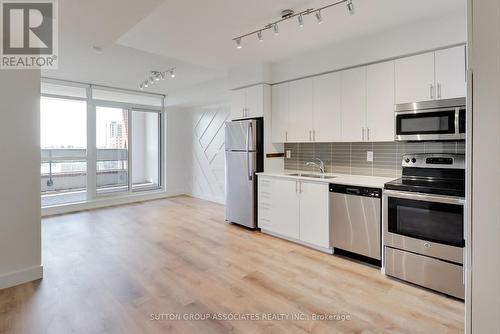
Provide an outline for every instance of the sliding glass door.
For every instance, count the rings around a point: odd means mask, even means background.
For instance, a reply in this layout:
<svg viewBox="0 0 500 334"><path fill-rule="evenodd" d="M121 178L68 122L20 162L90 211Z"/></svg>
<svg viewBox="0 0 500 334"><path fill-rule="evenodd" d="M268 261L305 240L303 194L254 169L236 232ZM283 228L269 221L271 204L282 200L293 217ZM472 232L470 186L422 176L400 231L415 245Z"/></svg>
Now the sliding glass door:
<svg viewBox="0 0 500 334"><path fill-rule="evenodd" d="M161 167L160 169L161 153L160 137L161 131L161 116L159 112L143 110L132 110L132 130L131 134L132 150L131 156L132 166L132 187L133 191L156 189L160 187Z"/></svg>
<svg viewBox="0 0 500 334"><path fill-rule="evenodd" d="M97 193L122 192L129 190L129 114L128 109L108 107L96 107L96 187Z"/></svg>
<svg viewBox="0 0 500 334"><path fill-rule="evenodd" d="M43 207L85 201L87 197L87 130L86 126L87 110L87 101L69 99L42 97L40 102L41 134L41 201Z"/></svg>

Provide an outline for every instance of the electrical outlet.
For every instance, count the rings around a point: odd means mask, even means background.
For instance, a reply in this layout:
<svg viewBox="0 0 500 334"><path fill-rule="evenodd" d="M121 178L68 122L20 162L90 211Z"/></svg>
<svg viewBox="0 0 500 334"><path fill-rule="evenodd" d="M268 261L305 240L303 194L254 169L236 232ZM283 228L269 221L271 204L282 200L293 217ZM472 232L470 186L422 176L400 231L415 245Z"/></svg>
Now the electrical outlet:
<svg viewBox="0 0 500 334"><path fill-rule="evenodd" d="M291 158L292 154L291 150L286 150L285 153L286 158L289 159Z"/></svg>
<svg viewBox="0 0 500 334"><path fill-rule="evenodd" d="M367 161L369 162L373 162L373 151L367 151Z"/></svg>

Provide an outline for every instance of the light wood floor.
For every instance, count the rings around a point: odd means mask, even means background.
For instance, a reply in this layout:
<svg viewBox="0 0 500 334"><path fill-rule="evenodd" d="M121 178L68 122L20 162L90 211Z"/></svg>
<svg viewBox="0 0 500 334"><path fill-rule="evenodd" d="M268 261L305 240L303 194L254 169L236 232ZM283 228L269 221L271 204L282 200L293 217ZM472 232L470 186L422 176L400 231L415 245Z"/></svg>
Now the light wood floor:
<svg viewBox="0 0 500 334"><path fill-rule="evenodd" d="M188 197L173 198L48 218L43 220L43 258L45 273L44 280L0 291L0 333L204 333L463 333L464 303L384 277L377 269L305 248L298 245L225 223L222 206ZM151 320L151 314L177 313L181 316L198 313L279 314L342 314L350 316L350 320L342 321L283 320L265 321L217 321Z"/></svg>

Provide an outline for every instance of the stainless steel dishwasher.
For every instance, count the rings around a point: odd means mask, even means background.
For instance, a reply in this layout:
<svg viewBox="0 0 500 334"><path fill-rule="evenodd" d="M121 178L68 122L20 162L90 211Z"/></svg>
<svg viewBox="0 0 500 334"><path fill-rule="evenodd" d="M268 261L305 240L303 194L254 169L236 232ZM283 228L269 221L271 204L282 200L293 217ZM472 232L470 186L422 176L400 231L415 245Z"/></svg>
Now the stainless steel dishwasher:
<svg viewBox="0 0 500 334"><path fill-rule="evenodd" d="M333 244L336 251L346 251L350 253L377 260L381 260L381 189L345 185L329 184L330 196L330 220Z"/></svg>

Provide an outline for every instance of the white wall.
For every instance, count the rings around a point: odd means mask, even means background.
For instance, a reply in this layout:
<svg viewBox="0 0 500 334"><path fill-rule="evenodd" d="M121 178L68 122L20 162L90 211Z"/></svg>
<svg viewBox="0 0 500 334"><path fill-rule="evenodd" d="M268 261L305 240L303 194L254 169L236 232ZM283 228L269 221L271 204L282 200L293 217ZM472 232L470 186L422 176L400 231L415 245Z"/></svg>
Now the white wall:
<svg viewBox="0 0 500 334"><path fill-rule="evenodd" d="M40 192L40 117L39 113L40 105L40 72L33 70L0 70L0 155L1 159L0 170L0 289L42 277L41 255Z"/></svg>
<svg viewBox="0 0 500 334"><path fill-rule="evenodd" d="M469 35L471 39L469 47L470 67L473 72L473 155L472 159L473 169L472 192L472 278L471 301L472 313L470 318L472 326L472 333L476 334L489 333L500 333L500 170L500 13L500 1L493 1L471 0L472 13L469 28Z"/></svg>
<svg viewBox="0 0 500 334"><path fill-rule="evenodd" d="M465 43L467 35L466 18L466 12L455 12L447 16L394 28L387 31L340 43L335 44L319 49L311 51L271 64L271 75L272 83L275 83L306 76L373 62L461 43Z"/></svg>
<svg viewBox="0 0 500 334"><path fill-rule="evenodd" d="M191 150L189 140L190 142L190 134L186 133L188 128L187 125L186 110L181 108L176 108L172 107L167 109L166 116L166 150L164 151L165 157L166 181L166 190L168 194L189 194L190 190L188 186L188 182L186 171L191 165L187 165L186 156Z"/></svg>
<svg viewBox="0 0 500 334"><path fill-rule="evenodd" d="M230 107L228 103L223 104L209 105L186 109L179 115L178 121L182 128L186 136L184 156L184 175L188 189L186 192L192 196L223 204L225 202L224 157L224 123L229 120L230 112Z"/></svg>

